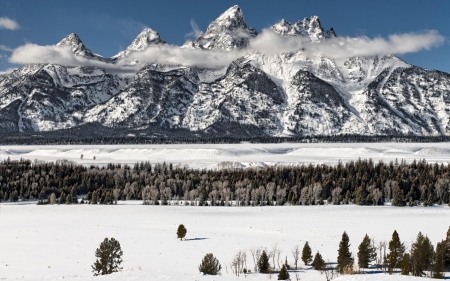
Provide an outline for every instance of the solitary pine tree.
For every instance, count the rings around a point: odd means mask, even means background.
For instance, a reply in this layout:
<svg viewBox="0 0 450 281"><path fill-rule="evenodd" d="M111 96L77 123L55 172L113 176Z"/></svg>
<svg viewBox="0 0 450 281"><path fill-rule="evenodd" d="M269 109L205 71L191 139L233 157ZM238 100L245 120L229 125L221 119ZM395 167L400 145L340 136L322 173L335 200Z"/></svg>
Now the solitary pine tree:
<svg viewBox="0 0 450 281"><path fill-rule="evenodd" d="M444 241L444 267L446 268L450 268L450 226L447 232L445 240ZM450 202L449 205L450 207Z"/></svg>
<svg viewBox="0 0 450 281"><path fill-rule="evenodd" d="M186 236L187 230L184 226L183 224L180 224L177 230L177 238L180 238L181 241Z"/></svg>
<svg viewBox="0 0 450 281"><path fill-rule="evenodd" d="M320 253L318 251L314 257L313 261L311 265L313 266L315 270L323 270L325 267L325 262L322 257Z"/></svg>
<svg viewBox="0 0 450 281"><path fill-rule="evenodd" d="M376 251L372 245L372 242L368 235L366 234L358 248L358 254L357 252L358 260L358 266L361 268L367 268L369 267L369 263L375 260L376 258Z"/></svg>
<svg viewBox="0 0 450 281"><path fill-rule="evenodd" d="M119 242L113 238L110 239L106 238L104 240L96 250L95 255L97 259L92 267L94 274L94 276L110 274L118 271L123 268L119 267L122 262L121 256L123 255Z"/></svg>
<svg viewBox="0 0 450 281"><path fill-rule="evenodd" d="M263 251L258 261L258 269L260 273L269 273L270 269L269 258L265 251Z"/></svg>
<svg viewBox="0 0 450 281"><path fill-rule="evenodd" d="M290 277L289 273L288 273L285 265L283 265L278 276L278 280L289 280L290 278Z"/></svg>
<svg viewBox="0 0 450 281"><path fill-rule="evenodd" d="M354 260L353 259L352 254L349 250L350 245L349 241L349 237L345 231L343 232L342 238L339 245L337 263L337 269L339 273L344 273L345 268L353 264Z"/></svg>
<svg viewBox="0 0 450 281"><path fill-rule="evenodd" d="M308 241L307 240L303 248L302 252L302 256L301 258L305 265L308 265L312 260L312 251L309 245Z"/></svg>
<svg viewBox="0 0 450 281"><path fill-rule="evenodd" d="M396 230L392 233L392 238L390 242L388 247L390 252L387 256L387 257L389 264L389 271L391 274L394 268L398 268L402 263L401 262L405 251L405 247L403 243L401 243L399 236Z"/></svg>
<svg viewBox="0 0 450 281"><path fill-rule="evenodd" d="M221 267L221 266L218 260L214 257L212 253L207 253L209 254L206 254L201 263L199 267L199 271L205 274L212 275L220 275Z"/></svg>

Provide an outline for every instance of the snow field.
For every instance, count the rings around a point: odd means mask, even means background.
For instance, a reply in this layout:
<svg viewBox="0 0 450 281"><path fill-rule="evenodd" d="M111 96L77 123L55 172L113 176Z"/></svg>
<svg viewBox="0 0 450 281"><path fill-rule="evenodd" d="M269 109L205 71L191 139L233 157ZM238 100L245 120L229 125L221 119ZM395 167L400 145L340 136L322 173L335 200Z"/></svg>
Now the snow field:
<svg viewBox="0 0 450 281"><path fill-rule="evenodd" d="M323 164L335 165L340 160L344 162L361 159L372 159L375 163L381 160L386 162L404 159L408 162L423 159L432 163L441 163L448 164L450 160L450 143L330 143L308 144L297 143L259 144L241 143L243 144L187 144L165 145L74 145L60 146L56 145L42 146L0 146L0 159L5 159L9 156L13 161L22 158L33 160L54 161L60 159L65 159L86 165L104 165L111 163L134 164L139 161L149 161L153 163L167 163L187 165L191 168L217 168L217 164L225 161L234 163L239 167L246 167L280 165ZM82 153L84 157L82 161L80 157ZM96 160L92 160L95 155Z"/></svg>
<svg viewBox="0 0 450 281"><path fill-rule="evenodd" d="M247 267L253 271L253 261L249 250L254 247L266 247L270 250L275 243L281 251L280 264L287 256L289 264L293 264L292 249L297 243L301 248L308 240L314 254L318 249L326 261L336 261L338 246L343 230L349 234L353 254L356 258L357 248L366 233L377 241L389 241L394 230L398 231L401 240L409 247L419 231L427 235L434 245L444 237L449 225L450 208L446 206L434 207L376 207L347 205L258 207L204 207L182 206L143 206L140 201L121 202L117 205L53 205L39 206L32 204L0 204L0 279L11 280L33 280L37 279L54 280L63 278L67 280L240 280L245 277L235 278L228 267L238 250L247 251ZM95 260L94 251L105 237L114 237L120 242L124 253L123 272L103 277L92 277L91 266ZM219 260L223 268L221 277L201 276L197 271L204 254L212 252ZM380 274L374 276L344 276L341 280L407 280L398 276L387 276ZM326 280L318 271L309 270L299 261L302 268L299 272L301 280ZM181 222L187 229L187 242L176 239L176 229ZM249 274L246 278L252 280L270 280L268 275Z"/></svg>

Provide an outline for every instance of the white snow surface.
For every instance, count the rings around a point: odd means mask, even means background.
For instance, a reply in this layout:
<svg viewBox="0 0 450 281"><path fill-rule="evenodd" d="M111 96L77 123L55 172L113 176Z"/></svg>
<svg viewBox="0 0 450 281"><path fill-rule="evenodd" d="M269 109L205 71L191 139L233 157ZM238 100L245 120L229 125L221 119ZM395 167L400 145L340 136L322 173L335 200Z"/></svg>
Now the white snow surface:
<svg viewBox="0 0 450 281"><path fill-rule="evenodd" d="M153 163L171 163L175 165L186 165L190 168L206 168L215 169L226 163L233 164L233 167L258 167L278 165L326 164L335 165L340 161L345 162L361 159L371 159L376 163L381 160L386 162L404 159L407 162L424 159L432 163L442 163L446 165L450 162L450 143L295 143L261 144L242 143L240 144L196 144L152 145L59 145L35 146L0 146L0 160L9 157L13 160L23 158L32 160L53 161L64 159L87 165L98 165L102 166L111 163L134 164L139 161L149 161ZM92 160L95 155L96 160Z"/></svg>
<svg viewBox="0 0 450 281"><path fill-rule="evenodd" d="M228 267L238 250L247 251L247 267L253 271L253 263L249 249L253 247L266 247L270 249L276 243L281 251L281 263L287 255L288 263L293 263L291 251L297 243L301 248L307 240L314 253L319 250L326 261L336 262L338 244L344 230L349 234L352 253L356 256L358 245L366 233L378 241L389 241L394 230L398 232L402 241L409 247L419 231L427 235L434 245L444 237L448 227L447 219L450 214L450 208L446 206L434 207L381 207L349 205L254 207L144 206L140 201L120 202L116 205L70 205L0 204L0 280L54 280L59 279L76 280L241 280L245 277L235 278ZM94 251L105 237L113 237L120 242L123 253L123 272L103 277L92 277L91 266L95 260ZM201 276L197 271L204 254L212 252L222 264L222 276ZM338 280L352 280L356 281L371 280L405 280L409 278L378 274L363 276L345 276ZM298 274L302 280L325 280L324 276L300 263ZM176 229L182 222L187 228L186 242L176 238ZM269 275L249 274L246 278L252 280L269 280ZM291 277L295 278L295 273L291 271Z"/></svg>

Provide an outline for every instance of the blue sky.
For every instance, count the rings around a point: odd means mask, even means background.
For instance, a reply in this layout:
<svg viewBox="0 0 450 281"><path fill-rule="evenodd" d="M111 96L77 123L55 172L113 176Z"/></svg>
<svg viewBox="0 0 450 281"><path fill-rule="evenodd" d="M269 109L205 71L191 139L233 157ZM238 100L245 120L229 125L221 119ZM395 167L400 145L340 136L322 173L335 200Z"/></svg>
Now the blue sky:
<svg viewBox="0 0 450 281"><path fill-rule="evenodd" d="M407 62L425 68L450 72L450 1L444 0L425 1L421 0L369 1L364 0L322 1L268 1L264 0L254 1L230 1L226 0L216 1L185 0L145 1L82 0L72 1L50 0L0 0L0 18L14 20L20 27L13 30L0 25L0 71L21 66L8 63L10 50L27 43L42 45L50 45L55 44L72 32L77 33L88 48L95 53L109 57L126 48L144 27L149 27L159 32L163 40L171 44L180 45L187 39L186 35L192 31L189 21L194 20L201 30L205 31L208 25L226 9L236 4L242 8L247 25L256 28L259 32L284 18L292 22L314 15L318 15L325 30L333 27L338 35L354 37L361 36L375 37L379 36L384 37L394 34L435 30L445 37L445 41L440 47L399 56Z"/></svg>

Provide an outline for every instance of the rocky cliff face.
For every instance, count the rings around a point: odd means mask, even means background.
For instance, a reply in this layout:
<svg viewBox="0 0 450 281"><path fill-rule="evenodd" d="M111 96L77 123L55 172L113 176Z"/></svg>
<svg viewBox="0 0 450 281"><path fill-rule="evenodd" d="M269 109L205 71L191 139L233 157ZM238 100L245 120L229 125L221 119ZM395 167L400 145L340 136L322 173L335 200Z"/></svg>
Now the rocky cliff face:
<svg viewBox="0 0 450 281"><path fill-rule="evenodd" d="M0 78L0 131L11 133L52 131L81 127L88 132L90 127L116 129L125 132L145 131L150 134L159 128L168 134L175 131L220 135L260 135L279 136L286 135L379 134L450 135L450 74L412 66L394 56L353 57L335 60L323 55L308 55L299 50L295 52L271 55L249 52L222 69L209 69L178 65L142 64L141 69L131 76L108 73L105 69L97 67L77 67L49 64L26 65L20 69ZM247 48L257 32L246 25L241 9L234 5L208 26L205 34L181 47L223 52ZM127 49L109 59L94 54L85 47L78 36L71 34L57 45L69 47L75 55L112 65L121 62L140 66L141 62L132 59L132 53L144 50L150 46L166 44L156 31L148 28L143 30ZM325 30L316 15L293 23L283 20L269 29L283 36L300 36L315 43L337 36L333 29Z"/></svg>

